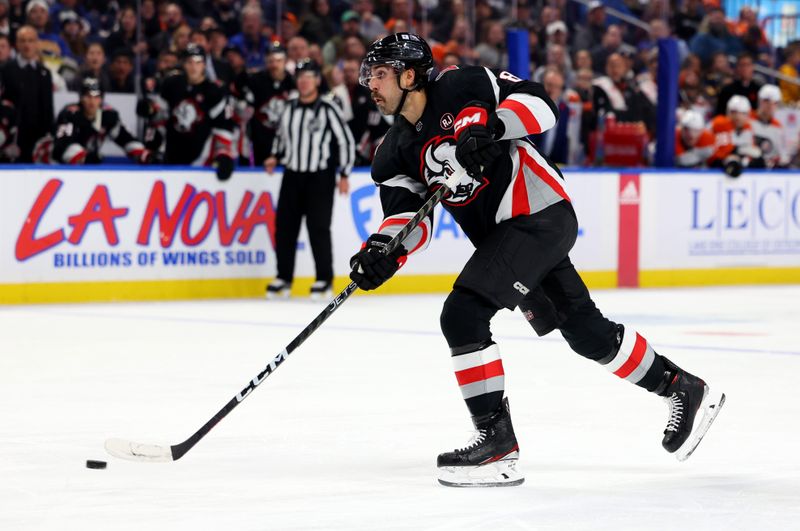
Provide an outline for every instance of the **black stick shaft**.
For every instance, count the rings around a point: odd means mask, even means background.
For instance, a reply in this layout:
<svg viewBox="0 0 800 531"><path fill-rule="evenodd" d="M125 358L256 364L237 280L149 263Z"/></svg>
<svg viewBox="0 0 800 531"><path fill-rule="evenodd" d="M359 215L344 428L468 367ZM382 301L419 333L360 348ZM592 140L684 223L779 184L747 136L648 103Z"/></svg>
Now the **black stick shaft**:
<svg viewBox="0 0 800 531"><path fill-rule="evenodd" d="M179 459L195 446L214 426L224 418L258 386L282 364L292 352L304 342L344 303L357 288L356 283L352 282L343 291L338 294L320 314L309 324L254 378L234 397L205 424L184 442L171 446L173 460ZM387 255L397 248L402 242L431 212L440 201L448 194L449 190L446 186L440 186L414 216L403 227L385 247L384 251Z"/></svg>

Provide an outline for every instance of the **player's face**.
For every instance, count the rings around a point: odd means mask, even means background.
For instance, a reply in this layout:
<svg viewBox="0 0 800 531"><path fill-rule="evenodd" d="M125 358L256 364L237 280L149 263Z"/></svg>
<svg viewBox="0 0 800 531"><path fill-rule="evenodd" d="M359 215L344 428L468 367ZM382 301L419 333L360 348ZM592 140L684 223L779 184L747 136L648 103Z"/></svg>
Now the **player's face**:
<svg viewBox="0 0 800 531"><path fill-rule="evenodd" d="M92 119L96 115L102 104L102 97L99 95L86 94L80 97L80 102L85 114Z"/></svg>
<svg viewBox="0 0 800 531"><path fill-rule="evenodd" d="M759 100L759 110L761 115L771 118L773 117L777 109L778 103L774 101L768 100Z"/></svg>
<svg viewBox="0 0 800 531"><path fill-rule="evenodd" d="M386 66L375 66L370 69L369 76L366 77L367 85L371 92L372 97L381 113L385 115L393 114L397 108L401 98L402 94L396 79L397 74L393 68Z"/></svg>
<svg viewBox="0 0 800 531"><path fill-rule="evenodd" d="M736 128L741 128L747 123L749 118L748 114L743 112L731 111L729 115L733 123Z"/></svg>
<svg viewBox="0 0 800 531"><path fill-rule="evenodd" d="M203 80L205 72L205 62L199 57L189 57L184 63L184 68L188 79L191 84L197 84Z"/></svg>
<svg viewBox="0 0 800 531"><path fill-rule="evenodd" d="M695 129L687 127L683 127L682 132L684 143L688 146L692 147L696 145L702 132L702 130Z"/></svg>
<svg viewBox="0 0 800 531"><path fill-rule="evenodd" d="M271 53L267 58L267 68L269 72L272 77L277 77L283 73L285 69L286 65L286 55L282 53Z"/></svg>

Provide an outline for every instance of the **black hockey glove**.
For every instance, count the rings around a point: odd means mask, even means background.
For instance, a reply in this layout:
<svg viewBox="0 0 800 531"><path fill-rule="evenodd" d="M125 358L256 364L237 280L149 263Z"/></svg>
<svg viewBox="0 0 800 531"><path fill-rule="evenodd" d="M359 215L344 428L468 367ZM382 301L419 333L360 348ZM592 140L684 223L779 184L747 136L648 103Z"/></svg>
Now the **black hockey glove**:
<svg viewBox="0 0 800 531"><path fill-rule="evenodd" d="M219 155L215 158L216 172L217 178L221 181L227 181L231 176L233 172L234 168L234 161L230 156L226 155Z"/></svg>
<svg viewBox="0 0 800 531"><path fill-rule="evenodd" d="M457 141L455 155L457 160L467 171L470 176L479 177L482 172L482 168L496 159L502 151L496 139L503 134L498 134L497 128L503 128L503 125L487 104L480 101L475 100L468 103L461 111L455 121L454 131Z"/></svg>
<svg viewBox="0 0 800 531"><path fill-rule="evenodd" d="M372 234L360 251L353 256L350 261L351 270L350 277L361 289L368 291L376 289L393 276L405 261L408 251L401 245L388 255L384 253L384 249L392 238L386 234Z"/></svg>

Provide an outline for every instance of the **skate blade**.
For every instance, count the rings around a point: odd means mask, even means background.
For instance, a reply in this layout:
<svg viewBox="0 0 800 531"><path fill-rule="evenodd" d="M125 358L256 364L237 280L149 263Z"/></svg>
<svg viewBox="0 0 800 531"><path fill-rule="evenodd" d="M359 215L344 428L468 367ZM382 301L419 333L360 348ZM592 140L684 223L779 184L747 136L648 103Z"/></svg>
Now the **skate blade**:
<svg viewBox="0 0 800 531"><path fill-rule="evenodd" d="M676 451L675 455L678 460L682 462L687 460L693 453L702 440L717 416L725 401L726 397L724 393L715 398L709 393L704 399L701 408L703 412L702 418L696 424L692 433L685 443Z"/></svg>
<svg viewBox="0 0 800 531"><path fill-rule="evenodd" d="M288 300L290 296L290 289L282 290L275 292L274 290L273 292L267 291L266 294L266 299L271 300Z"/></svg>
<svg viewBox="0 0 800 531"><path fill-rule="evenodd" d="M466 488L471 487L500 487L517 486L524 482L524 476L517 466L518 459L514 457L505 459L479 466L461 467L439 467L439 483L445 486Z"/></svg>

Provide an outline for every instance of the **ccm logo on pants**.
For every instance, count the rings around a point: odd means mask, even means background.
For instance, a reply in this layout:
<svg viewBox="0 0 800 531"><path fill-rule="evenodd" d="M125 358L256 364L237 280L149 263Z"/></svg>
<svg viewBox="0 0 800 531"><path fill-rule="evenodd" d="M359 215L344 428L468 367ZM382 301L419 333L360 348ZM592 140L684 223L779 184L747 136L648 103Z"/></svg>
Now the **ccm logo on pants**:
<svg viewBox="0 0 800 531"><path fill-rule="evenodd" d="M529 293L529 289L520 282L516 281L513 285L514 289L515 289L521 293L521 294L526 295Z"/></svg>

